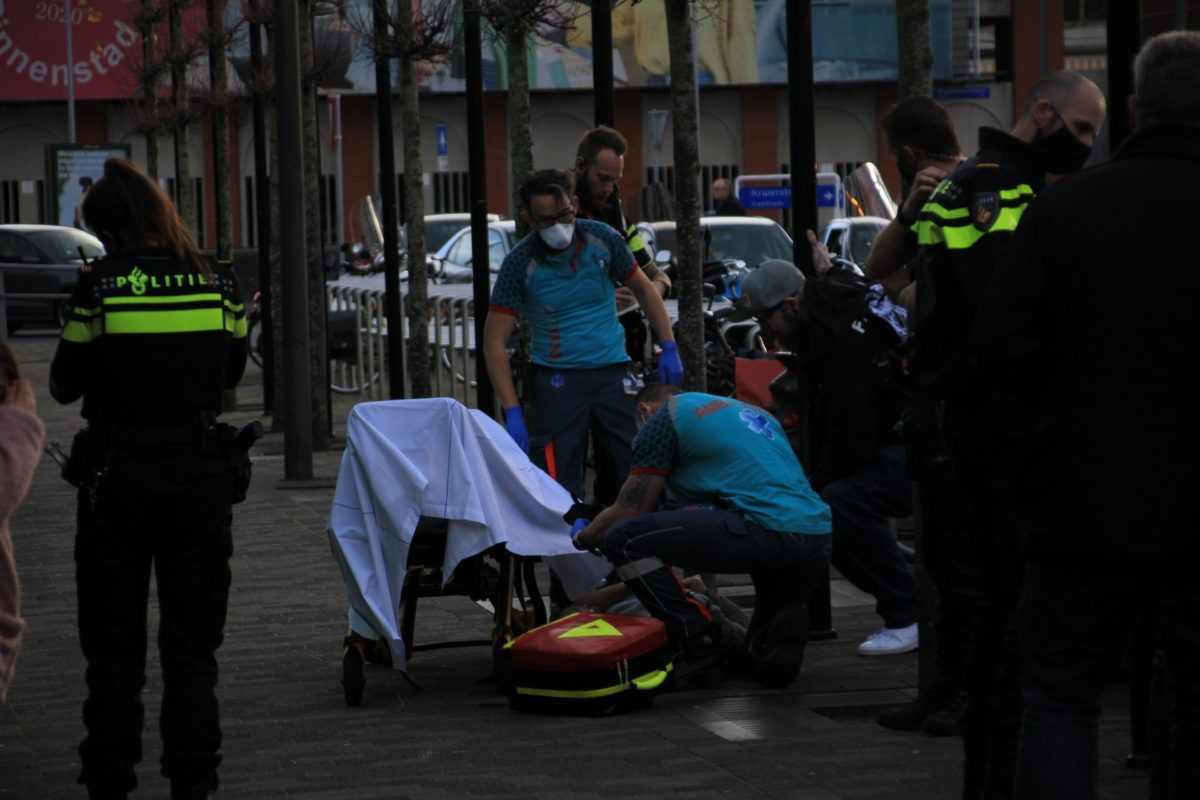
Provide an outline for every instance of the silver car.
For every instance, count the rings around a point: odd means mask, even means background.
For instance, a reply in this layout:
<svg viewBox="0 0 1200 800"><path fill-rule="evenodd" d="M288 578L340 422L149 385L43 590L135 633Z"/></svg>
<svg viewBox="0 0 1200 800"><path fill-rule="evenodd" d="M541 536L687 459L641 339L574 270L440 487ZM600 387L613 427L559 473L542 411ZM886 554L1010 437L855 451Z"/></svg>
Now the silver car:
<svg viewBox="0 0 1200 800"><path fill-rule="evenodd" d="M702 234L708 241L707 251L704 255L705 261L715 261L723 259L738 259L751 268L768 259L781 259L791 261L794 253L792 240L785 230L771 219L747 216L741 217L711 216L700 218L699 222ZM675 229L677 225L672 221L641 223L638 227L647 243L656 253L660 251L674 251L676 247Z"/></svg>
<svg viewBox="0 0 1200 800"><path fill-rule="evenodd" d="M430 273L438 281L448 283L468 283L473 281L473 266L471 229L468 225L455 234L435 253L428 257ZM516 243L515 223L512 219L488 223L488 241L489 269L493 281L499 271L500 265L504 258Z"/></svg>
<svg viewBox="0 0 1200 800"><path fill-rule="evenodd" d="M0 225L0 268L3 278L8 333L23 325L40 324L62 327L69 313L68 296L75 287L84 258L90 260L103 257L105 253L102 243L93 235L74 228L49 225Z"/></svg>

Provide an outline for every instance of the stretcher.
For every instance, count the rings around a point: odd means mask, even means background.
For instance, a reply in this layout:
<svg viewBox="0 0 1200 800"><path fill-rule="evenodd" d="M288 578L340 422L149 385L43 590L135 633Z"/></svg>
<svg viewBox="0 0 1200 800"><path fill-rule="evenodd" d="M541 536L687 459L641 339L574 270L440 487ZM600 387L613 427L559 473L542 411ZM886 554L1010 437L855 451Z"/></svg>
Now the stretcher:
<svg viewBox="0 0 1200 800"><path fill-rule="evenodd" d="M575 550L562 515L573 505L570 495L521 451L504 429L490 417L449 398L359 403L348 416L346 448L339 471L327 529L333 555L340 567L350 606L389 646L393 668L405 670L413 652L441 647L503 644L520 626L514 618L514 601L538 593L530 587L533 561L543 557L557 574L567 596L579 596L602 584L612 566L604 559ZM494 611L493 639L414 644L418 599L443 595L463 595L489 601ZM532 597L530 622L538 624L546 619L540 598Z"/></svg>

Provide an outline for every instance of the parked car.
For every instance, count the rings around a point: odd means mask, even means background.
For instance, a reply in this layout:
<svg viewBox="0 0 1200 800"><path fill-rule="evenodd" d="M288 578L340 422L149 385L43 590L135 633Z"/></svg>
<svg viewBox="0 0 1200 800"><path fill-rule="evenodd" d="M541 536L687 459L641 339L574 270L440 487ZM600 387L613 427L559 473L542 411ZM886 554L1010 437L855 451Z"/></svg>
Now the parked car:
<svg viewBox="0 0 1200 800"><path fill-rule="evenodd" d="M708 250L704 257L705 261L717 261L725 259L735 259L743 262L748 268L770 259L794 260L793 240L783 228L772 220L763 217L741 216L711 216L699 218L701 230L708 237ZM676 224L673 220L638 224L646 242L656 254L662 251L674 252L676 248Z"/></svg>
<svg viewBox="0 0 1200 800"><path fill-rule="evenodd" d="M3 291L6 295L7 329L9 333L26 324L47 324L62 327L69 313L67 297L23 298L22 294L68 295L75 287L84 256L90 260L105 256L103 245L95 236L74 228L49 225L0 225L0 270L3 274Z"/></svg>
<svg viewBox="0 0 1200 800"><path fill-rule="evenodd" d="M834 219L826 226L819 238L829 251L831 257L838 257L850 262L860 271L866 263L875 239L884 228L889 224L889 220L882 217L865 216Z"/></svg>
<svg viewBox="0 0 1200 800"><path fill-rule="evenodd" d="M357 242L342 244L340 255L329 270L335 275L345 273L361 276L382 273L384 268L381 200L376 196L362 197L357 206L361 235ZM424 215L425 249L427 254L437 254L450 238L470 223L470 213L442 213ZM401 280L407 280L407 224L400 224L398 232L398 245L401 262ZM501 216L496 214L487 214L488 223L501 221Z"/></svg>
<svg viewBox="0 0 1200 800"><path fill-rule="evenodd" d="M430 274L442 282L473 282L473 262L471 229L468 225L457 232L435 253L428 257ZM494 277L499 271L501 262L516 243L515 223L512 219L488 223L489 270Z"/></svg>
<svg viewBox="0 0 1200 800"><path fill-rule="evenodd" d="M441 213L424 216L426 253L436 253L453 236L463 228L470 225L470 213ZM497 214L488 214L486 219L489 223L501 221L501 217Z"/></svg>

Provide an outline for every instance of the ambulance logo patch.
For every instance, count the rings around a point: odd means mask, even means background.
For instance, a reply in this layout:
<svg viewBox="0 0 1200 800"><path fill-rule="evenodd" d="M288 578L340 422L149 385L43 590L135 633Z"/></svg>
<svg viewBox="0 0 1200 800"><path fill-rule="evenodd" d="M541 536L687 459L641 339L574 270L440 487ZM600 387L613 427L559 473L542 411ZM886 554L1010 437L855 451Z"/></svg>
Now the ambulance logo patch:
<svg viewBox="0 0 1200 800"><path fill-rule="evenodd" d="M773 441L775 436L770 427L770 420L767 416L749 409L743 409L739 414L739 418L744 422L746 422L750 430L755 433L763 436L769 441Z"/></svg>
<svg viewBox="0 0 1200 800"><path fill-rule="evenodd" d="M559 639L568 638L624 636L623 634L610 623L602 619L597 619L569 630L559 635Z"/></svg>
<svg viewBox="0 0 1200 800"><path fill-rule="evenodd" d="M994 192L976 193L970 207L970 212L973 223L978 230L986 232L992 227L999 215L1000 209L999 194Z"/></svg>

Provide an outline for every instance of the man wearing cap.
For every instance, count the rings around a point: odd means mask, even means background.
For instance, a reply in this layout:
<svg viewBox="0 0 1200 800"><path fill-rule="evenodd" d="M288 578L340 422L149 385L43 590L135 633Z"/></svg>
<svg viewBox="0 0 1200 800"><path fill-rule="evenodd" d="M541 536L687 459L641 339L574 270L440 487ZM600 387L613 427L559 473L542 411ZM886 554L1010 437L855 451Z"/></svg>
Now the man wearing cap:
<svg viewBox="0 0 1200 800"><path fill-rule="evenodd" d="M918 647L915 580L901 553L888 519L912 513L905 449L897 428L905 399L889 349L904 340L903 314L875 295L856 275L836 269L808 282L792 263L771 259L752 271L744 283L741 316L752 317L776 336L782 348L792 352L793 368L800 372L815 403L817 422L825 443L815 464L810 465L809 482L833 511L833 565L855 586L873 596L884 625L860 645L857 652L866 657L907 653Z"/></svg>

